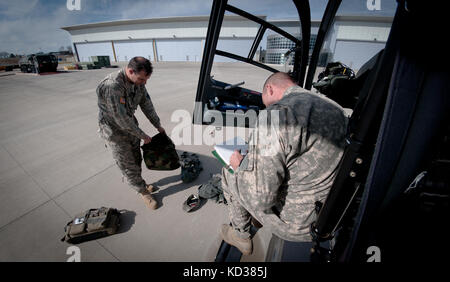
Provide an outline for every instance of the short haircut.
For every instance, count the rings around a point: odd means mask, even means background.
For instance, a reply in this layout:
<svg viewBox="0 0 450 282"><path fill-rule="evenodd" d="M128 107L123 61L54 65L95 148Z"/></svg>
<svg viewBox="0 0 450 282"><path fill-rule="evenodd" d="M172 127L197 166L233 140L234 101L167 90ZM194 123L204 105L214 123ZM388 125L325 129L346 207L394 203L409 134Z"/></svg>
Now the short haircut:
<svg viewBox="0 0 450 282"><path fill-rule="evenodd" d="M276 72L269 76L265 82L263 88L264 89L268 83L281 87L285 85L287 83L295 83L291 76L289 76L289 74L282 72Z"/></svg>
<svg viewBox="0 0 450 282"><path fill-rule="evenodd" d="M151 62L147 59L143 57L133 57L129 62L127 67L131 69L136 73L139 73L144 70L147 75L151 75L153 71L153 68Z"/></svg>

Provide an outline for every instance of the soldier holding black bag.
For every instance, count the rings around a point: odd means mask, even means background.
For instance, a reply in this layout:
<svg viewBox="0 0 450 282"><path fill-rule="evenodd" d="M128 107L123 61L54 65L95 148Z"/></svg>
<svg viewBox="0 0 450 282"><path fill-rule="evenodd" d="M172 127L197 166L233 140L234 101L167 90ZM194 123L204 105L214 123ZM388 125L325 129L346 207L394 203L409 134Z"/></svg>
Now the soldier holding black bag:
<svg viewBox="0 0 450 282"><path fill-rule="evenodd" d="M153 69L150 61L143 57L134 57L129 62L127 66L119 71L111 74L101 81L97 88L98 103L99 109L99 129L100 134L112 151L113 157L130 187L139 193L142 197L146 205L151 209L157 209L157 203L151 194L154 187L147 184L141 175L141 170L142 156L140 150L140 140L144 140L145 144L149 143L152 138L142 131L139 127L137 120L134 116L135 111L139 105L144 114L160 133L165 134L165 131L161 124L145 86L152 73Z"/></svg>

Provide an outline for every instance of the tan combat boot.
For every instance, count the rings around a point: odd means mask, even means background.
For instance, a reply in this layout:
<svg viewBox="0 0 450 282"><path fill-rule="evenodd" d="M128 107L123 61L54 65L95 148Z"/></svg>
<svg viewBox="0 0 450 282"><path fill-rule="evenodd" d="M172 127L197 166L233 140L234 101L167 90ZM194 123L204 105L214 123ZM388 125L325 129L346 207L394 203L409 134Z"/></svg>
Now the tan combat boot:
<svg viewBox="0 0 450 282"><path fill-rule="evenodd" d="M153 193L154 187L151 185L146 185L146 191L145 191L141 193L140 194L145 203L147 207L153 210L157 209L157 203L156 201L151 194L152 191Z"/></svg>
<svg viewBox="0 0 450 282"><path fill-rule="evenodd" d="M229 244L234 246L240 250L243 255L251 255L253 251L253 244L251 239L250 238L244 239L238 237L235 230L234 230L232 226L225 224L223 224L221 229L221 233L223 240Z"/></svg>
<svg viewBox="0 0 450 282"><path fill-rule="evenodd" d="M155 189L155 187L154 186L150 184L146 184L146 189L149 193L153 193Z"/></svg>

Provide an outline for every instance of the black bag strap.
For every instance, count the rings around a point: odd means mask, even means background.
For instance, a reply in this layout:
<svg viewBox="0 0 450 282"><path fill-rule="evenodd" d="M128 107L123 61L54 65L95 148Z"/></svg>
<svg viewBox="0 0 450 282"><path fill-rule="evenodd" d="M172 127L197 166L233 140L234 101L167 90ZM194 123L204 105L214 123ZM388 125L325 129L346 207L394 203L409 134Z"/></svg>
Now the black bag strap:
<svg viewBox="0 0 450 282"><path fill-rule="evenodd" d="M64 228L65 235L61 238L62 243L63 242L66 241L70 238L68 232L68 228L73 222L73 220L72 220L68 222Z"/></svg>

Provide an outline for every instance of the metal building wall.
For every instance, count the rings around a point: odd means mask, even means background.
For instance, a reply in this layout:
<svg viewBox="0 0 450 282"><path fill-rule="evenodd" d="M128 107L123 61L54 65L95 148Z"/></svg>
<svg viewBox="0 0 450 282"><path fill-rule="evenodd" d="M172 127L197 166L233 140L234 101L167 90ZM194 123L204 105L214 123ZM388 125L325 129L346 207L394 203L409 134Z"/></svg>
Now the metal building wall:
<svg viewBox="0 0 450 282"><path fill-rule="evenodd" d="M331 44L331 50L333 53L332 61L339 61L347 65L351 68L356 71L367 61L384 47L388 37L391 23L375 22L344 21L346 22L337 22L334 29L334 33Z"/></svg>
<svg viewBox="0 0 450 282"><path fill-rule="evenodd" d="M218 50L224 51L238 55L243 57L247 57L253 42L253 38L219 38L217 45ZM213 62L234 62L237 61L226 57L216 55Z"/></svg>
<svg viewBox="0 0 450 282"><path fill-rule="evenodd" d="M206 36L209 19L206 15L197 17L181 17L152 19L130 20L79 25L61 28L71 33L72 42L78 46L80 60L86 61L90 56L105 55L106 48L111 49L109 53L111 62L115 62L111 45L103 44L96 46L97 42L113 41L116 55L118 61L123 61L137 55L151 58L164 61L195 61L200 62L202 57L204 40ZM249 21L239 16L231 15L226 15L220 37L225 38L237 38L235 45L225 40L226 49L230 51L239 50L244 47L250 49L251 43L240 39L254 37L258 31L259 25ZM148 53L153 40L155 40L155 51ZM217 59L221 61L230 61L227 59Z"/></svg>
<svg viewBox="0 0 450 282"><path fill-rule="evenodd" d="M156 50L158 58L158 61L181 61L200 62L202 55L202 39L156 39Z"/></svg>
<svg viewBox="0 0 450 282"><path fill-rule="evenodd" d="M90 57L93 56L109 56L110 58L110 62L114 62L114 56L111 42L95 42L91 43L90 42L86 43L76 43L76 50L77 50L80 62L91 62Z"/></svg>
<svg viewBox="0 0 450 282"><path fill-rule="evenodd" d="M117 61L121 62L125 61L125 62L136 56L143 56L153 62L154 57L153 52L153 40L140 40L138 41L118 41L120 42L115 41L114 44L115 51L116 53Z"/></svg>
<svg viewBox="0 0 450 282"><path fill-rule="evenodd" d="M355 71L356 71L366 62L377 53L385 47L385 42L374 42L343 40L337 40L335 49L333 57L333 61L338 61L344 63Z"/></svg>

